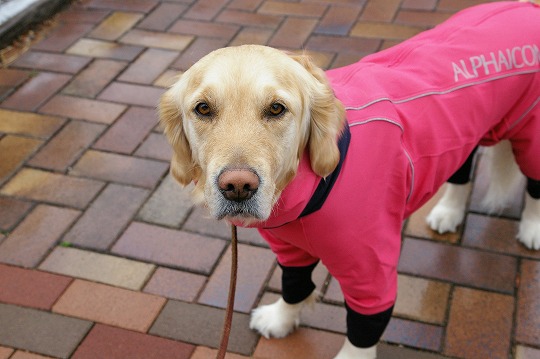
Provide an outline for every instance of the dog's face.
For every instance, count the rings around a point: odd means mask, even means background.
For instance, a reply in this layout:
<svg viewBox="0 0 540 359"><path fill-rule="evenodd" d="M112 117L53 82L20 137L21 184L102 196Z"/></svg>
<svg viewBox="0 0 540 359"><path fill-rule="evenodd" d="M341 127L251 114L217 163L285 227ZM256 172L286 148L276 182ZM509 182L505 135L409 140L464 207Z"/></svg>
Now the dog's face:
<svg viewBox="0 0 540 359"><path fill-rule="evenodd" d="M174 153L171 164L171 173L183 186L195 181L194 196L206 204L214 218L224 218L245 224L267 219L282 190L294 178L299 161L306 147L309 146L311 166L318 175L325 177L336 168L339 157L336 141L343 125L344 115L342 106L334 97L321 70L312 65L306 57L293 58L280 51L262 46L251 45L221 49L213 52L194 64L163 96L159 105L160 120Z"/></svg>

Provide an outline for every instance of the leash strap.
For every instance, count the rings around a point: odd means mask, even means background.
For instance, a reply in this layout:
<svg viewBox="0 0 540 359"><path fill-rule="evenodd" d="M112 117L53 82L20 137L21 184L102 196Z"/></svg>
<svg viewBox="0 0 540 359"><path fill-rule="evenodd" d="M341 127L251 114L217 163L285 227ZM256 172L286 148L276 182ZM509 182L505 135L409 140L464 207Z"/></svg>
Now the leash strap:
<svg viewBox="0 0 540 359"><path fill-rule="evenodd" d="M237 236L237 229L235 225L231 224L231 245L232 257L228 299L223 330L222 333L220 347L216 359L224 359L227 351L228 343L232 325L232 320L234 309L234 305L237 274L238 259Z"/></svg>

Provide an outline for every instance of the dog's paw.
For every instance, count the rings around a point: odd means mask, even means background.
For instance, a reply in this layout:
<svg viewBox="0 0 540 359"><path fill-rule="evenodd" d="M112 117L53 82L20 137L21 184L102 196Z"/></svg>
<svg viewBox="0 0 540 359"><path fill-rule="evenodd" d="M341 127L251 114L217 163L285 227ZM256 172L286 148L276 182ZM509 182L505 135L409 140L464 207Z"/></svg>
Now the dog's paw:
<svg viewBox="0 0 540 359"><path fill-rule="evenodd" d="M282 338L288 335L298 327L300 320L300 316L301 304L289 305L281 297L277 302L257 308L252 311L250 322L250 328L257 331L266 338L274 337L275 338Z"/></svg>
<svg viewBox="0 0 540 359"><path fill-rule="evenodd" d="M525 219L520 222L518 235L517 236L520 242L524 244L527 248L535 250L540 250L540 221L527 220Z"/></svg>
<svg viewBox="0 0 540 359"><path fill-rule="evenodd" d="M458 206L449 206L445 204L438 203L431 211L427 217L426 220L430 228L435 231L441 234L448 232L455 232L457 228L462 222L464 218L465 208Z"/></svg>
<svg viewBox="0 0 540 359"><path fill-rule="evenodd" d="M367 348L362 348L354 347L348 339L346 338L345 342L339 353L333 359L376 359L377 355L377 345Z"/></svg>

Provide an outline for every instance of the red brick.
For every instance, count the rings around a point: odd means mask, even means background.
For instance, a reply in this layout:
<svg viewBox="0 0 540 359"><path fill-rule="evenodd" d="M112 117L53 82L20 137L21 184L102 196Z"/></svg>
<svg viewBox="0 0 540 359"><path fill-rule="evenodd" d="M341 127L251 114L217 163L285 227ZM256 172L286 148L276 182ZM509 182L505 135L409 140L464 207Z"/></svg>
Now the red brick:
<svg viewBox="0 0 540 359"><path fill-rule="evenodd" d="M146 359L188 359L194 350L194 346L180 342L140 333L135 332L100 324L96 324L71 358L76 359L115 358Z"/></svg>
<svg viewBox="0 0 540 359"><path fill-rule="evenodd" d="M37 265L50 250L79 215L79 212L74 210L43 205L39 205L25 219L0 245L0 262L27 267L33 267Z"/></svg>
<svg viewBox="0 0 540 359"><path fill-rule="evenodd" d="M499 294L458 287L454 292L449 317L446 338L445 354L462 358L500 358L507 357L509 351L512 328L512 319L514 307L513 297Z"/></svg>
<svg viewBox="0 0 540 359"><path fill-rule="evenodd" d="M278 16L261 14L247 12L236 10L225 10L220 13L217 19L218 22L230 23L243 26L263 27L270 28L275 28L282 22L282 18Z"/></svg>
<svg viewBox="0 0 540 359"><path fill-rule="evenodd" d="M78 121L71 121L32 158L28 163L32 166L65 172L90 144L101 134L104 129L103 125Z"/></svg>
<svg viewBox="0 0 540 359"><path fill-rule="evenodd" d="M93 9L121 10L128 11L136 11L146 13L150 11L156 5L157 1L155 0L92 0L84 4L85 7Z"/></svg>
<svg viewBox="0 0 540 359"><path fill-rule="evenodd" d="M166 301L165 298L155 296L143 293L96 283L92 283L87 281L76 279L68 288L53 307L53 312L123 328L142 332L146 332L150 327L159 313Z"/></svg>
<svg viewBox="0 0 540 359"><path fill-rule="evenodd" d="M247 313L251 311L266 280L275 263L275 255L268 249L264 249L240 244L238 247L238 274L235 305L235 310ZM200 303L218 307L225 308L227 303L227 296L223 294L228 292L231 263L231 248L229 248L222 258L220 262L209 280L198 301Z"/></svg>
<svg viewBox="0 0 540 359"><path fill-rule="evenodd" d="M33 46L33 50L39 50L55 52L62 52L92 29L92 24L73 22L62 22L42 41Z"/></svg>
<svg viewBox="0 0 540 359"><path fill-rule="evenodd" d="M131 12L122 12L118 11L113 13L92 30L88 37L104 40L112 41L116 40L133 27L143 16L139 14Z"/></svg>
<svg viewBox="0 0 540 359"><path fill-rule="evenodd" d="M413 11L400 11L395 21L395 23L403 24L408 25L428 27L433 27L446 20L453 14L449 13L437 12Z"/></svg>
<svg viewBox="0 0 540 359"><path fill-rule="evenodd" d="M15 69L3 68L0 71L0 86L12 87L16 87L25 81L30 75L29 71Z"/></svg>
<svg viewBox="0 0 540 359"><path fill-rule="evenodd" d="M318 25L315 31L317 33L332 35L347 35L355 22L362 8L361 6L357 6L353 7L349 6L332 6L326 13Z"/></svg>
<svg viewBox="0 0 540 359"><path fill-rule="evenodd" d="M126 62L120 61L96 59L85 69L78 74L63 91L64 94L93 98L100 92L127 66Z"/></svg>
<svg viewBox="0 0 540 359"><path fill-rule="evenodd" d="M118 104L110 103L103 101L95 100L63 95L58 95L53 98L40 109L42 113L96 122L110 124L125 110L126 106Z"/></svg>
<svg viewBox="0 0 540 359"><path fill-rule="evenodd" d="M178 57L179 53L171 51L158 49L148 49L131 64L122 74L118 79L121 81L138 83L143 84L151 84L162 72L166 70L171 63Z"/></svg>
<svg viewBox="0 0 540 359"><path fill-rule="evenodd" d="M59 54L36 51L30 51L25 54L14 63L14 66L38 70L56 72L60 72L72 74L77 73L92 60L78 56Z"/></svg>
<svg viewBox="0 0 540 359"><path fill-rule="evenodd" d="M42 72L31 79L27 82L12 95L3 102L1 106L5 108L21 110L26 111L30 111L34 110L51 97L68 82L71 77L64 74L57 74Z"/></svg>
<svg viewBox="0 0 540 359"><path fill-rule="evenodd" d="M198 295L207 280L207 277L201 275L159 267L155 272L144 289L144 292L188 302L192 302Z"/></svg>
<svg viewBox="0 0 540 359"><path fill-rule="evenodd" d="M53 274L32 270L23 269L0 264L0 287L3 291L0 291L0 301L6 303L46 310L49 310L71 282L71 278Z"/></svg>
<svg viewBox="0 0 540 359"><path fill-rule="evenodd" d="M103 10L85 10L73 5L65 11L60 13L58 16L58 20L62 22L75 23L85 23L94 24L98 23L104 19L109 13L109 11Z"/></svg>
<svg viewBox="0 0 540 359"><path fill-rule="evenodd" d="M126 45L115 42L106 41L94 39L84 38L80 39L67 50L66 53L82 56L97 58L102 58L133 61L143 50L143 47L139 46Z"/></svg>
<svg viewBox="0 0 540 359"><path fill-rule="evenodd" d="M0 138L0 183L2 183L20 167L23 165L27 158L29 158L42 143L42 141L34 139L27 138L11 135L9 135L4 137Z"/></svg>
<svg viewBox="0 0 540 359"><path fill-rule="evenodd" d="M258 13L264 14L277 15L288 15L303 17L321 17L327 9L327 5L317 4L295 3L283 1L265 1L262 6L258 9Z"/></svg>
<svg viewBox="0 0 540 359"><path fill-rule="evenodd" d="M0 109L0 132L11 134L21 134L39 138L46 139L53 135L65 122L65 120L57 117L41 115L28 112L20 112L4 110Z"/></svg>
<svg viewBox="0 0 540 359"><path fill-rule="evenodd" d="M209 274L220 256L226 244L223 240L200 236L181 231L168 229L156 226L133 222L116 243L112 249L112 252L120 255L156 263L163 265L186 269L204 274Z"/></svg>
<svg viewBox="0 0 540 359"><path fill-rule="evenodd" d="M170 32L184 34L193 35L202 37L231 39L239 30L239 26L230 24L225 24L201 21L199 20L194 20L180 19L174 23L168 31Z"/></svg>
<svg viewBox="0 0 540 359"><path fill-rule="evenodd" d="M539 301L540 295L540 262L537 261L523 260L521 267L521 276L517 298L518 296L517 316L516 339L522 343L527 343L537 347L540 342L540 305Z"/></svg>
<svg viewBox="0 0 540 359"><path fill-rule="evenodd" d="M193 40L192 36L160 32L149 31L138 29L133 29L121 38L120 42L128 44L146 47L167 49L177 51L182 51L188 47Z"/></svg>
<svg viewBox="0 0 540 359"><path fill-rule="evenodd" d="M248 44L253 44L266 45L273 34L273 31L270 29L250 27L244 27L237 35L229 45L232 46L238 46Z"/></svg>
<svg viewBox="0 0 540 359"><path fill-rule="evenodd" d="M165 161L170 161L172 156L172 149L170 145L163 134L151 133L137 150L134 154L138 156Z"/></svg>
<svg viewBox="0 0 540 359"><path fill-rule="evenodd" d="M157 7L136 26L139 28L157 31L163 31L169 28L169 27L187 8L187 6L182 4L162 3Z"/></svg>
<svg viewBox="0 0 540 359"><path fill-rule="evenodd" d="M279 29L274 35L269 44L269 45L274 47L297 48L303 48L304 44L317 24L317 20L291 17L289 17L284 22Z"/></svg>
<svg viewBox="0 0 540 359"><path fill-rule="evenodd" d="M398 318L392 318L383 335L382 340L389 342L410 346L418 348L436 351L440 350L443 340L443 328L439 326L406 320Z"/></svg>
<svg viewBox="0 0 540 359"><path fill-rule="evenodd" d="M434 10L436 5L437 5L438 0L404 0L401 5L402 10L403 9L418 10L425 10L427 11Z"/></svg>
<svg viewBox="0 0 540 359"><path fill-rule="evenodd" d="M123 183L148 188L153 188L167 170L168 166L167 163L115 154L98 151L88 150L81 158L74 167L71 173L77 176L82 176L94 178L102 180Z"/></svg>
<svg viewBox="0 0 540 359"><path fill-rule="evenodd" d="M349 37L335 37L323 35L312 35L306 45L306 49L317 51L346 52L352 52L356 53L361 52L375 52L380 44L380 40Z"/></svg>
<svg viewBox="0 0 540 359"><path fill-rule="evenodd" d="M198 60L212 51L222 47L227 44L228 40L216 38L217 39L201 38L196 39L186 51L173 63L172 67L178 69L182 70L186 70L194 64Z"/></svg>
<svg viewBox="0 0 540 359"><path fill-rule="evenodd" d="M400 6L401 0L388 0L384 1L368 1L364 10L361 15L360 19L364 21L381 22L391 22Z"/></svg>
<svg viewBox="0 0 540 359"><path fill-rule="evenodd" d="M28 212L31 209L32 205L31 203L8 197L0 197L0 230L8 231L20 221Z"/></svg>
<svg viewBox="0 0 540 359"><path fill-rule="evenodd" d="M232 0L227 7L227 8L232 9L250 11L255 11L260 5L263 1L264 0Z"/></svg>
<svg viewBox="0 0 540 359"><path fill-rule="evenodd" d="M104 90L98 98L102 100L140 106L144 106L154 108L157 106L159 99L164 92L164 90L156 87L114 82Z"/></svg>
<svg viewBox="0 0 540 359"><path fill-rule="evenodd" d="M222 9L226 5L227 1L225 0L206 0L204 1L197 1L189 10L184 16L184 17L188 19L203 20L210 20L214 18Z"/></svg>

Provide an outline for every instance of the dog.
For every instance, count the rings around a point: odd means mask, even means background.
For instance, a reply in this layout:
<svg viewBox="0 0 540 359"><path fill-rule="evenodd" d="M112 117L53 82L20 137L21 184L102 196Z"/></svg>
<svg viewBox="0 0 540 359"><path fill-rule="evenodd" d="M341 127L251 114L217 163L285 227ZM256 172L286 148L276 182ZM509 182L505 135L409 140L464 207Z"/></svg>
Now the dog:
<svg viewBox="0 0 540 359"><path fill-rule="evenodd" d="M398 264L403 220L422 205L447 181L447 191L426 219L433 230L440 232L454 231L463 221L476 147L492 146L492 188L488 193L489 204L497 205L504 199L507 188L521 172L527 177L526 200L517 237L527 248L540 250L540 7L531 3L499 2L466 9L444 23L394 47L366 57L356 64L324 72L303 55L294 56L265 46L249 45L219 49L198 60L162 97L159 106L160 121L173 150L171 173L182 186L194 183L194 200L205 204L212 216L238 225L258 228L276 255L283 272L281 297L276 303L253 310L250 326L266 337L284 337L297 327L301 308L315 297L311 273L320 260L340 283L347 312L347 339L335 359L375 358L377 344L390 319L396 296Z"/></svg>

